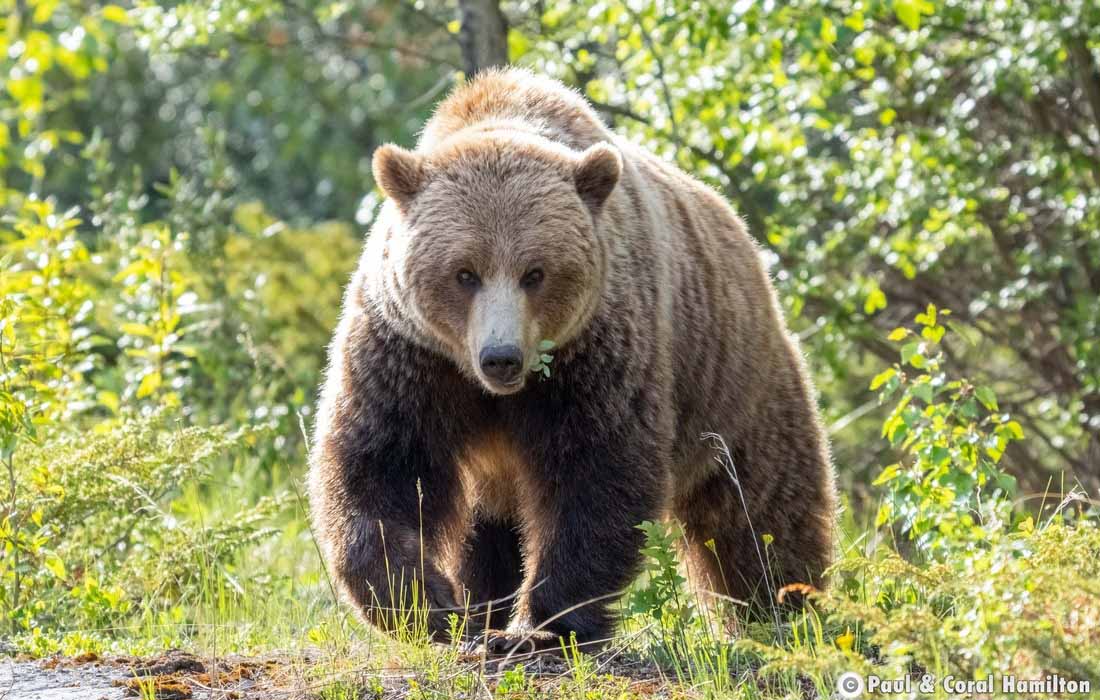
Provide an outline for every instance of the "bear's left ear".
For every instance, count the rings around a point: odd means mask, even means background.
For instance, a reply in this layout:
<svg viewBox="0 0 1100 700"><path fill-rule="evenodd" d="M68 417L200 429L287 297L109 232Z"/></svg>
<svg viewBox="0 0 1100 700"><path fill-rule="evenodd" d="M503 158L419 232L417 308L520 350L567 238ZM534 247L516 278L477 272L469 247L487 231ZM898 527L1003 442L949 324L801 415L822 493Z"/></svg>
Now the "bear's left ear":
<svg viewBox="0 0 1100 700"><path fill-rule="evenodd" d="M372 171L375 180L386 196L394 200L401 209L405 209L412 200L423 188L426 172L422 156L392 144L386 144L375 150L372 161Z"/></svg>
<svg viewBox="0 0 1100 700"><path fill-rule="evenodd" d="M622 162L619 150L604 141L591 146L582 153L574 171L574 180L577 191L581 198L588 206L593 214L598 214L607 198L615 188L622 171Z"/></svg>

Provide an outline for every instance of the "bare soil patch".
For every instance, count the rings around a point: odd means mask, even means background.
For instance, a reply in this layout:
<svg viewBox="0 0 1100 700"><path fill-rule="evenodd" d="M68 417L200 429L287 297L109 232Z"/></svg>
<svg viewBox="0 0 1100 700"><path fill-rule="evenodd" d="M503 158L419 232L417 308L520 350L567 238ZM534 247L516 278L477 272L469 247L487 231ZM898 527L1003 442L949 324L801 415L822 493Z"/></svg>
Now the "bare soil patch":
<svg viewBox="0 0 1100 700"><path fill-rule="evenodd" d="M396 700L407 696L423 676L422 670L394 665L346 665L336 671L308 653L296 655L277 654L256 657L200 655L178 650L171 650L153 657L103 656L91 653L73 657L52 657L36 660L23 657L0 659L0 700L128 700L132 698L155 698L159 700L283 700L291 698L317 698L333 683L360 689L363 697ZM563 659L551 656L528 657L504 662L471 654L455 666L452 672L477 674L478 682L472 696L490 696L506 669L523 664L531 681L541 692L553 695L556 686L570 682L574 672ZM614 686L626 697L651 698L667 697L671 686L651 664L619 658L605 664L595 660L592 682Z"/></svg>

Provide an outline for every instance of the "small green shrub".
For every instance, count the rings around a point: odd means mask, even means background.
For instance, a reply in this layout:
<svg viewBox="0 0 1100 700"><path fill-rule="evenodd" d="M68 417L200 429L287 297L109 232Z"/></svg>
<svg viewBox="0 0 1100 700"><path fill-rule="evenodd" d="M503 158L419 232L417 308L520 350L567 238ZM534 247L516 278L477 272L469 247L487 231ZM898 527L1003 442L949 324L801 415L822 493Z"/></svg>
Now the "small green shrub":
<svg viewBox="0 0 1100 700"><path fill-rule="evenodd" d="M992 390L949 376L941 345L946 330L938 321L948 314L931 307L916 318L919 330L899 329L890 334L900 345L901 362L877 377L872 386L898 402L885 421L883 434L901 453L901 461L886 468L876 483L885 490L873 540L862 549L853 546L833 569L834 587L813 597L815 608L803 614L802 626L821 630L815 642L784 647L744 640L737 647L761 657L763 675L834 678L844 671L873 672L884 678L924 673L967 679L1012 673L1021 678L1039 678L1049 674L1100 684L1100 568L1100 532L1096 518L1059 507L1044 520L1013 508L1013 482L996 466L1009 441L1023 438L1019 426L999 410ZM894 523L915 547L892 547ZM1071 492L1062 506L1079 498Z"/></svg>
<svg viewBox="0 0 1100 700"><path fill-rule="evenodd" d="M887 487L875 524L879 526L897 522L901 533L912 540L924 555L947 554L983 538L983 529L1010 516L1011 499L1015 494L1015 480L997 466L1009 442L1024 438L1020 424L998 410L997 398L990 387L972 385L968 380L949 376L941 343L947 328L940 321L950 313L931 305L915 318L920 330L897 328L889 336L900 343L900 362L875 377L870 388L879 390L880 400L897 399L883 426L882 435L903 454L902 460L884 468L873 484Z"/></svg>
<svg viewBox="0 0 1100 700"><path fill-rule="evenodd" d="M166 415L121 420L103 430L81 435L63 435L23 448L16 461L14 514L23 519L18 548L10 547L0 566L0 610L19 636L43 640L43 632L59 637L70 629L99 630L122 624L145 607L167 610L187 597L197 597L210 580L231 575L229 568L237 553L273 533L266 525L281 505L281 499L264 499L242 510L232 521L195 523L173 509L173 500L187 486L207 480L215 466L256 439L257 430L185 427Z"/></svg>

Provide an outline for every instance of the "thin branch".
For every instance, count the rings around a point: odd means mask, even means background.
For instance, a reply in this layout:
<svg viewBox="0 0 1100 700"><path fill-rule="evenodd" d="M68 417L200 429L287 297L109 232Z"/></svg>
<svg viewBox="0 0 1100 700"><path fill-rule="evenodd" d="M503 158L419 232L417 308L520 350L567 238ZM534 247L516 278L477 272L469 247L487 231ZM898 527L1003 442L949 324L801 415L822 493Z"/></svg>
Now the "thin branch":
<svg viewBox="0 0 1100 700"><path fill-rule="evenodd" d="M666 72L663 60L649 33L645 30L641 17L631 7L628 2L622 5L635 21L642 38L654 60L657 69L656 76L662 90L663 99L667 110L673 142L682 143L679 132L673 101L666 77Z"/></svg>
<svg viewBox="0 0 1100 700"><path fill-rule="evenodd" d="M1079 72L1080 81L1083 87L1091 109L1096 127L1100 131L1100 69L1095 62L1092 53L1083 37L1076 36L1067 40L1067 48L1072 58L1073 63Z"/></svg>

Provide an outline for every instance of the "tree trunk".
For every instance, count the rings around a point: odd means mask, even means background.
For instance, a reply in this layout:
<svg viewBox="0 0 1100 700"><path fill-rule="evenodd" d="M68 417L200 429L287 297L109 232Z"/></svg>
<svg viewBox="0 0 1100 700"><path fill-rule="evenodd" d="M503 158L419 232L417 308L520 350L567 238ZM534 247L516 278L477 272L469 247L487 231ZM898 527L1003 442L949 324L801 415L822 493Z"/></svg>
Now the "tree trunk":
<svg viewBox="0 0 1100 700"><path fill-rule="evenodd" d="M466 76L471 77L480 71L490 67L508 65L508 28L507 21L500 9L499 0L459 0L461 26L459 39L461 45Z"/></svg>

